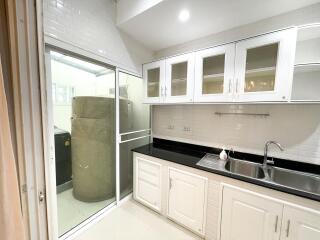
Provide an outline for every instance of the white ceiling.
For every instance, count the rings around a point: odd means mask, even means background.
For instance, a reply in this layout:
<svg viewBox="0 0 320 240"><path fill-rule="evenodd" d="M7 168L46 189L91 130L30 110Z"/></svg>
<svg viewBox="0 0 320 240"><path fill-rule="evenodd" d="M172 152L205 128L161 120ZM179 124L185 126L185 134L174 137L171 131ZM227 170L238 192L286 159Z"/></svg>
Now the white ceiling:
<svg viewBox="0 0 320 240"><path fill-rule="evenodd" d="M319 2L320 0L165 0L141 13L119 24L120 29L127 33L140 42L152 50L156 51L168 47L219 32L281 14ZM178 19L178 15L181 9L190 9L190 20L182 24Z"/></svg>

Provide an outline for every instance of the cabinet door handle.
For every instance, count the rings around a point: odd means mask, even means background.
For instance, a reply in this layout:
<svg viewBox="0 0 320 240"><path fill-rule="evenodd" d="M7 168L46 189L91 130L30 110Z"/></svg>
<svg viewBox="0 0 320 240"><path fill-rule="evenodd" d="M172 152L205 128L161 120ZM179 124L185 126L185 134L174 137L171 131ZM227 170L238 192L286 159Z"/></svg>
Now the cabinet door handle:
<svg viewBox="0 0 320 240"><path fill-rule="evenodd" d="M165 85L165 94L163 95L167 96L167 87Z"/></svg>
<svg viewBox="0 0 320 240"><path fill-rule="evenodd" d="M163 87L161 87L161 96L163 96Z"/></svg>
<svg viewBox="0 0 320 240"><path fill-rule="evenodd" d="M229 93L231 93L231 79L229 79Z"/></svg>
<svg viewBox="0 0 320 240"><path fill-rule="evenodd" d="M172 180L173 179L169 178L169 190L171 190L172 186Z"/></svg>
<svg viewBox="0 0 320 240"><path fill-rule="evenodd" d="M278 225L278 221L279 217L277 216L276 216L275 229L275 233L277 233Z"/></svg>
<svg viewBox="0 0 320 240"><path fill-rule="evenodd" d="M290 229L290 220L288 220L287 223L286 235L287 239L289 237Z"/></svg>

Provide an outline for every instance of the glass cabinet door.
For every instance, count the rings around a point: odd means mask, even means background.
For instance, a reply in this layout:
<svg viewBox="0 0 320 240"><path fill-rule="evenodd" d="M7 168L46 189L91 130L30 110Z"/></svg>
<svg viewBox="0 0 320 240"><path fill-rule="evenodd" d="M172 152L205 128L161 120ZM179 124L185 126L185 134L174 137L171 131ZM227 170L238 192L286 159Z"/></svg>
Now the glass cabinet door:
<svg viewBox="0 0 320 240"><path fill-rule="evenodd" d="M276 70L278 54L279 42L259 47L248 49L247 50L245 78L244 92L255 92L274 91L275 84Z"/></svg>
<svg viewBox="0 0 320 240"><path fill-rule="evenodd" d="M196 76L195 85L195 101L199 102L214 101L232 101L232 86L234 71L234 62L235 44L229 44L227 45L213 48L200 51L196 53L196 68L195 72Z"/></svg>
<svg viewBox="0 0 320 240"><path fill-rule="evenodd" d="M193 93L194 71L194 54L192 53L190 54L186 54L170 58L166 60L166 85L164 90L165 98L165 102L189 102L193 101Z"/></svg>
<svg viewBox="0 0 320 240"><path fill-rule="evenodd" d="M145 103L154 103L161 102L164 92L164 61L156 61L158 62L154 62L147 64L146 63L143 67L143 71L145 83Z"/></svg>
<svg viewBox="0 0 320 240"><path fill-rule="evenodd" d="M187 93L187 78L188 62L186 61L184 62L178 63L171 65L172 69L171 74L171 82L170 80L171 88L171 96L185 96Z"/></svg>
<svg viewBox="0 0 320 240"><path fill-rule="evenodd" d="M238 42L236 46L236 84L235 89L237 101L288 101L292 80L292 76L294 61L294 57L296 37L296 28L285 30Z"/></svg>

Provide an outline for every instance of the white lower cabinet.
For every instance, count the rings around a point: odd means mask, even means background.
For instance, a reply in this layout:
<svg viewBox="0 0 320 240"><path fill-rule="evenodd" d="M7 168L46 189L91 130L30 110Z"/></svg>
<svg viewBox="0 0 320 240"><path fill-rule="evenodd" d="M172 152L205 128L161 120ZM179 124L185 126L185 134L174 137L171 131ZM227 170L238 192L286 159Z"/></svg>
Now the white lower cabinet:
<svg viewBox="0 0 320 240"><path fill-rule="evenodd" d="M320 212L311 211L297 207L285 206L283 216L281 240L320 240Z"/></svg>
<svg viewBox="0 0 320 240"><path fill-rule="evenodd" d="M280 235L280 227L283 208L283 204L277 202L270 199L234 188L228 187L224 187L223 194L222 214L221 225L221 240L272 240L279 239Z"/></svg>
<svg viewBox="0 0 320 240"><path fill-rule="evenodd" d="M195 174L193 170L182 166L173 166L166 161L135 153L134 158L134 198L141 203L167 217L197 234L207 239L232 240L320 240L320 211L313 209L314 204L311 209L301 205L304 200L300 198L293 202L289 202L279 199L279 193L273 193L262 187L260 193L235 185L231 185L224 182L216 183L220 186L216 189L208 188L208 174ZM304 202L309 206L309 199ZM221 202L216 199L217 195ZM221 232L219 237L218 228Z"/></svg>
<svg viewBox="0 0 320 240"><path fill-rule="evenodd" d="M137 157L135 159L135 184L134 195L135 199L147 206L158 212L161 212L162 186L161 179L162 170L161 172L161 164L156 163L152 161L143 158Z"/></svg>
<svg viewBox="0 0 320 240"><path fill-rule="evenodd" d="M207 188L207 178L196 175L183 171L173 168L169 168L169 179L168 202L168 217L178 223L179 223L193 231L202 235L204 234L206 210Z"/></svg>

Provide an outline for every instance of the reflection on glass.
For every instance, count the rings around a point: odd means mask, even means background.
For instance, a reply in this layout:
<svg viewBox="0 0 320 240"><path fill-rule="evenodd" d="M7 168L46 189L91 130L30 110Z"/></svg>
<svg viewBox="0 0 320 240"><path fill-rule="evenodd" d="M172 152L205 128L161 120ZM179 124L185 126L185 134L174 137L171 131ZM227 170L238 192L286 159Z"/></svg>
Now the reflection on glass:
<svg viewBox="0 0 320 240"><path fill-rule="evenodd" d="M141 139L122 143L120 145L120 198L122 199L132 192L133 190L133 153L131 150L137 147L150 143L150 137L146 137Z"/></svg>
<svg viewBox="0 0 320 240"><path fill-rule="evenodd" d="M156 68L152 69L149 69L147 72L147 93L148 97L159 97L160 78L160 68Z"/></svg>
<svg viewBox="0 0 320 240"><path fill-rule="evenodd" d="M139 138L150 134L150 131L136 132L135 131L145 130L150 128L150 106L143 103L143 79L125 73L119 72L120 104L120 133L123 134L120 141L128 141L120 144L120 193L121 199L132 192L133 178L133 159L131 149L149 143L149 137L133 140L131 139Z"/></svg>
<svg viewBox="0 0 320 240"><path fill-rule="evenodd" d="M172 65L171 80L171 96L181 96L186 95L187 87L187 72L188 62L184 62L175 64Z"/></svg>
<svg viewBox="0 0 320 240"><path fill-rule="evenodd" d="M120 133L124 133L129 132L146 129L150 129L150 106L147 104L143 104L143 79L136 77L132 75L121 72L119 72L120 104Z"/></svg>
<svg viewBox="0 0 320 240"><path fill-rule="evenodd" d="M56 52L50 50L50 65L51 71L54 127L57 194L58 212L58 230L60 236L67 232L106 206L115 201L115 102L114 97L115 83L115 74L113 70Z"/></svg>
<svg viewBox="0 0 320 240"><path fill-rule="evenodd" d="M204 94L214 94L223 93L224 77L225 53L221 55L207 57L203 59L203 73L202 92Z"/></svg>
<svg viewBox="0 0 320 240"><path fill-rule="evenodd" d="M245 87L244 91L247 92L274 91L277 60L278 54L278 43L273 44L267 45L255 48L249 49L247 51L246 65L245 82Z"/></svg>

